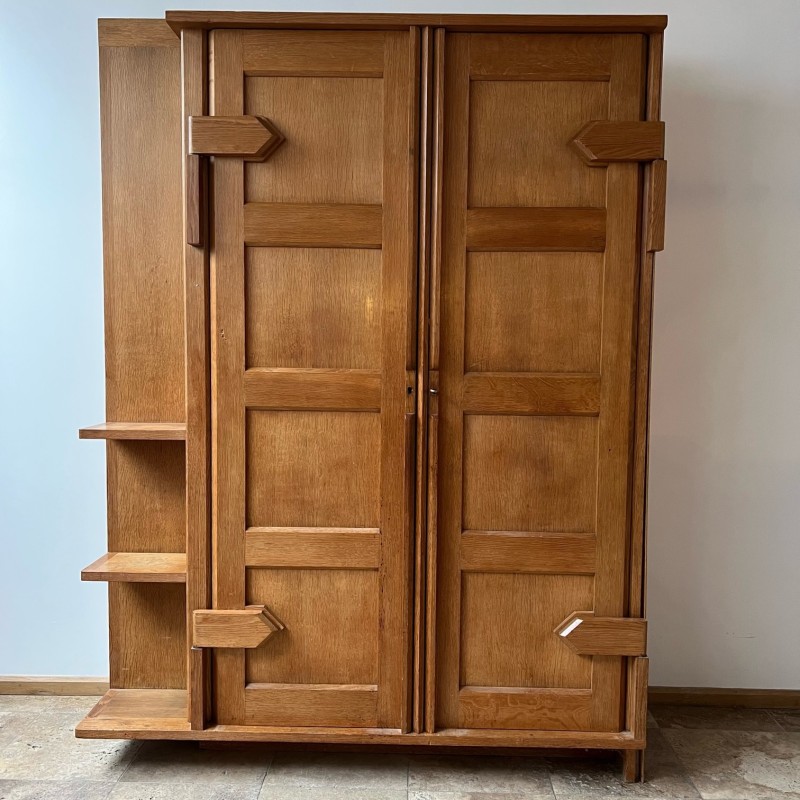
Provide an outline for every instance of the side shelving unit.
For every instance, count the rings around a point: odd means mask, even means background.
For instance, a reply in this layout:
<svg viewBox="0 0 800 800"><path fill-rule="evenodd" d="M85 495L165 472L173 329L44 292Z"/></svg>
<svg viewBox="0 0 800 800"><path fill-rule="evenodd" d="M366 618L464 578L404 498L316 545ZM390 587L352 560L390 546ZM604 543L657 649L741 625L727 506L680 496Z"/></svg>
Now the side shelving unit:
<svg viewBox="0 0 800 800"><path fill-rule="evenodd" d="M76 730L77 736L128 736L127 730L189 730L187 675L186 398L182 174L181 52L179 39L162 20L117 20L98 21L103 192L106 423L80 429L79 438L105 441L107 469L107 552L81 572L83 581L107 582L109 613L109 690Z"/></svg>

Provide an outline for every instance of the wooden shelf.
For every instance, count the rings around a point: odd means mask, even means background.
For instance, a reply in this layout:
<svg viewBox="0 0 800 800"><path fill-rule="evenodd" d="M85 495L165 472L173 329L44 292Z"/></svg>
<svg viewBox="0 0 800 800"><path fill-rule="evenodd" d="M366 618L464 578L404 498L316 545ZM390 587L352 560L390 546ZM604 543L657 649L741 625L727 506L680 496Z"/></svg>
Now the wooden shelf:
<svg viewBox="0 0 800 800"><path fill-rule="evenodd" d="M186 424L179 422L107 422L101 424L79 429L79 439L148 440L186 440Z"/></svg>
<svg viewBox="0 0 800 800"><path fill-rule="evenodd" d="M186 583L186 555L182 553L138 553L124 552L122 553L107 553L81 571L81 580L88 581L156 582L165 583Z"/></svg>
<svg viewBox="0 0 800 800"><path fill-rule="evenodd" d="M190 731L187 708L187 692L183 689L109 689L84 719L76 726L76 735L80 738L106 737L119 738L131 738L134 732L157 731L171 734Z"/></svg>

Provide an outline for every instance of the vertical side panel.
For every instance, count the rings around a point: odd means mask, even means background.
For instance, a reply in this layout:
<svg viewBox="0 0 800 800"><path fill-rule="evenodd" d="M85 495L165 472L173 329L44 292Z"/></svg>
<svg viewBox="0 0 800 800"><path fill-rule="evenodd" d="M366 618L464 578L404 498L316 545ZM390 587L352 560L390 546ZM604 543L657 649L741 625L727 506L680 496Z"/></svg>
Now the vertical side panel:
<svg viewBox="0 0 800 800"><path fill-rule="evenodd" d="M383 597L380 654L378 725L385 726L396 724L399 718L402 730L408 730L410 722L411 610L411 557L413 518L406 497L408 476L405 469L408 436L413 435L409 427L396 424L406 415L407 373L416 367L414 316L414 291L416 284L416 204L417 158L416 136L418 87L419 30L414 27L410 32L389 32L385 39L384 86L384 161L382 309L384 342L381 411L382 420L381 509L382 558L381 579ZM403 349L397 347L397 331L402 331Z"/></svg>
<svg viewBox="0 0 800 800"><path fill-rule="evenodd" d="M184 30L181 35L182 71L184 226L184 277L186 344L186 536L187 570L186 595L187 630L191 632L191 617L195 609L207 609L210 603L210 381L208 266L207 251L201 245L205 233L204 203L206 160L188 154L188 120L190 116L207 114L207 67L206 32L199 30ZM188 706L192 729L202 729L209 716L208 699L210 688L210 654L204 649L193 649L188 640Z"/></svg>
<svg viewBox="0 0 800 800"><path fill-rule="evenodd" d="M599 616L624 616L628 575L627 560L619 557L621 553L629 553L628 543L630 515L633 416L634 312L636 305L639 235L638 224L640 169L637 163L620 163L608 165L606 240L603 293L601 367L601 408L598 437L597 573L594 612ZM609 100L609 120L639 120L642 113L644 36L616 35L613 39ZM592 685L594 696L592 725L594 730L619 730L622 723L621 710L617 698L621 697L623 675L620 660L595 658Z"/></svg>
<svg viewBox="0 0 800 800"><path fill-rule="evenodd" d="M441 374L438 429L439 443L438 517L436 543L438 564L450 567L439 571L437 578L436 610L437 628L436 703L436 724L442 727L459 727L458 691L460 684L460 572L451 565L458 565L462 514L462 491L463 413L460 395L464 360L464 320L466 264L466 227L468 155L469 79L469 34L453 34L446 37L447 66L444 76L444 117L443 152L446 162L443 167L442 219L444 223L441 261L442 285L446 284L448 290L440 294L441 328L449 333L441 342L440 360Z"/></svg>
<svg viewBox="0 0 800 800"><path fill-rule="evenodd" d="M429 371L425 387L428 412L427 471L426 548L425 667L424 730L431 733L435 728L436 661L437 575L438 486L438 391L440 303L442 240L442 173L444 117L444 67L445 29L438 28L434 30L433 44L432 91L430 207L430 259L427 325L427 340Z"/></svg>
<svg viewBox="0 0 800 800"><path fill-rule="evenodd" d="M214 159L213 174L212 214L215 221L211 250L212 454L212 530L215 567L212 585L213 608L240 609L245 603L244 540L245 522L245 490L243 465L245 461L245 410L243 380L245 366L243 301L245 272L243 238L244 167L240 158ZM223 116L236 116L243 114L242 40L240 31L212 31L210 43L210 58L212 79L211 114ZM240 649L217 649L215 653L215 694L218 723L237 722L244 719L245 652Z"/></svg>
<svg viewBox="0 0 800 800"><path fill-rule="evenodd" d="M433 37L431 28L425 26L421 31L419 124L417 135L419 146L419 213L417 317L416 448L415 560L414 565L414 614L413 669L414 678L412 727L414 732L422 732L424 725L426 643L425 639L427 510L428 430L428 369L430 258L430 215L432 119L432 97Z"/></svg>
<svg viewBox="0 0 800 800"><path fill-rule="evenodd" d="M130 422L179 422L184 420L184 341L181 196L181 104L179 40L162 20L128 20L121 35L117 20L99 20L99 43L106 380L106 420ZM109 442L107 446L107 491L109 548L162 552L179 550L185 537L182 455L174 444L158 450L156 443ZM112 688L184 688L186 679L184 595L181 586L109 584L110 676ZM161 510L153 524L143 531L137 516L142 507Z"/></svg>

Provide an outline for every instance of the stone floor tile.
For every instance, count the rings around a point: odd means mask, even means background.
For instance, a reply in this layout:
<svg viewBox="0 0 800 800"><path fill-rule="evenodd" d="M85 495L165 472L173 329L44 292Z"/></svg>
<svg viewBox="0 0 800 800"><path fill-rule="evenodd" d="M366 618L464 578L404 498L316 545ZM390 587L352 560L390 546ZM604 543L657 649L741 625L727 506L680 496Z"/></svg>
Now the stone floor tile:
<svg viewBox="0 0 800 800"><path fill-rule="evenodd" d="M340 788L299 786L289 786L282 784L265 785L265 783L257 800L407 800L408 796L406 788L386 789L378 787L368 788L338 787Z"/></svg>
<svg viewBox="0 0 800 800"><path fill-rule="evenodd" d="M782 729L768 711L760 709L740 708L729 708L706 706L693 706L664 705L652 707L652 712L660 728L679 728L713 730L772 731L778 731Z"/></svg>
<svg viewBox="0 0 800 800"><path fill-rule="evenodd" d="M652 712L652 710L648 710L647 719L647 728L658 728L658 723L655 717Z"/></svg>
<svg viewBox="0 0 800 800"><path fill-rule="evenodd" d="M101 698L97 696L61 696L17 695L0 695L0 712L15 712L20 711L29 712L81 712L84 717Z"/></svg>
<svg viewBox="0 0 800 800"><path fill-rule="evenodd" d="M787 800L800 797L800 733L781 732L711 731L679 729L665 729L663 733L675 750L683 766L704 800Z"/></svg>
<svg viewBox="0 0 800 800"><path fill-rule="evenodd" d="M143 782L181 784L225 784L231 787L259 788L269 767L272 757L271 752L259 750L213 750L201 749L194 742L149 741L144 743L121 778L121 782Z"/></svg>
<svg viewBox="0 0 800 800"><path fill-rule="evenodd" d="M408 800L530 800L531 797L537 797L526 792L478 792L446 791L410 790L408 793Z"/></svg>
<svg viewBox="0 0 800 800"><path fill-rule="evenodd" d="M456 756L415 756L410 759L408 790L420 793L443 792L466 793L524 793L529 800L537 800L553 797L547 768L543 760L522 757Z"/></svg>
<svg viewBox="0 0 800 800"><path fill-rule="evenodd" d="M280 752L275 754L273 762L264 782L264 789L276 785L301 787L382 789L387 791L407 788L408 772L408 759L403 756L351 753Z"/></svg>
<svg viewBox="0 0 800 800"><path fill-rule="evenodd" d="M139 747L139 742L75 739L74 725L81 717L83 713L74 711L70 713L52 712L20 715L12 723L15 730L15 739L0 750L0 779L64 781L74 779L99 780L115 780L120 776Z"/></svg>
<svg viewBox="0 0 800 800"><path fill-rule="evenodd" d="M0 780L0 800L107 800L114 785L114 781L87 781L83 780L65 781L19 780Z"/></svg>
<svg viewBox="0 0 800 800"><path fill-rule="evenodd" d="M795 732L800 732L800 709L788 709L784 710L776 709L769 712L783 730Z"/></svg>
<svg viewBox="0 0 800 800"><path fill-rule="evenodd" d="M638 798L642 800L657 800L699 798L699 793L687 776L673 750L658 729L649 729L648 734L648 745L645 756L645 783L626 783L622 782L621 763L619 756L588 759L554 758L549 760L553 788L557 800L593 800L603 798Z"/></svg>
<svg viewBox="0 0 800 800"><path fill-rule="evenodd" d="M187 783L117 782L107 800L257 800L260 786L256 785L224 784L213 783L209 784Z"/></svg>

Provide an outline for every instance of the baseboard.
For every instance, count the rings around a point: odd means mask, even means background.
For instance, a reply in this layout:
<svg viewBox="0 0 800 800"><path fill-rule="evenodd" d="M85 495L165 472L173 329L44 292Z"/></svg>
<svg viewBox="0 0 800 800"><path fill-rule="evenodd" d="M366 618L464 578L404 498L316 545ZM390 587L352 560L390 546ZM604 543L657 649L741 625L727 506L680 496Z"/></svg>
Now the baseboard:
<svg viewBox="0 0 800 800"><path fill-rule="evenodd" d="M648 693L649 705L714 706L764 708L800 708L800 689L745 689L690 687L662 687L650 686ZM96 696L104 694L109 688L109 680L99 677L38 676L0 676L0 695Z"/></svg>
<svg viewBox="0 0 800 800"><path fill-rule="evenodd" d="M88 696L103 695L109 688L108 678L96 677L46 676L0 676L0 695L38 695L61 696Z"/></svg>
<svg viewBox="0 0 800 800"><path fill-rule="evenodd" d="M748 689L692 687L658 687L650 686L648 694L649 705L715 706L725 707L778 708L789 709L800 708L800 689Z"/></svg>

